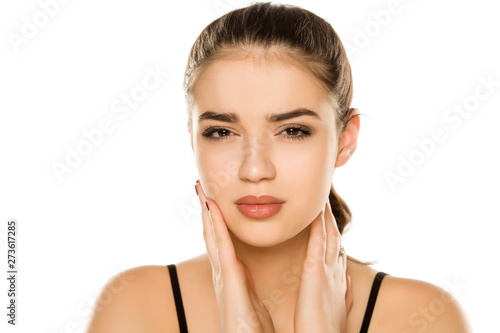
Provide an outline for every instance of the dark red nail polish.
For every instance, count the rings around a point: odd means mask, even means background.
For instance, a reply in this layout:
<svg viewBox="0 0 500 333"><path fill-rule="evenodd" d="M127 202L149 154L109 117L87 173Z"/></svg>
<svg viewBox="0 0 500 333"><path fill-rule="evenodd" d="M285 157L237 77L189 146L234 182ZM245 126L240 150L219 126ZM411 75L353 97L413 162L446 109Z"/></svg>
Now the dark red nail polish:
<svg viewBox="0 0 500 333"><path fill-rule="evenodd" d="M205 202L207 209L208 211L209 209L209 207L207 201L205 201Z"/></svg>
<svg viewBox="0 0 500 333"><path fill-rule="evenodd" d="M195 189L197 196L198 194L198 192L195 184Z"/></svg>

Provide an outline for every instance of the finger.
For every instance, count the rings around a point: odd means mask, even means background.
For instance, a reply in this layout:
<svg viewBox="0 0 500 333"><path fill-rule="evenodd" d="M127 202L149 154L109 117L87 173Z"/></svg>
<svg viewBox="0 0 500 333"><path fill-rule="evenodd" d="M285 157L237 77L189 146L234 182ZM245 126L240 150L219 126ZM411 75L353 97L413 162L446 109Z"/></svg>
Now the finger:
<svg viewBox="0 0 500 333"><path fill-rule="evenodd" d="M306 261L315 261L309 264L316 266L318 262L325 263L325 253L326 237L326 233L323 216L325 212L324 208L318 215L311 223L310 232L308 244L306 255Z"/></svg>
<svg viewBox="0 0 500 333"><path fill-rule="evenodd" d="M208 199L206 201L209 208L208 212L210 218L212 222L212 226L218 255L219 265L219 273L221 273L223 268L235 267L236 261L237 261L235 252L233 244L231 238L221 211L215 201ZM200 191L204 194L203 189Z"/></svg>
<svg viewBox="0 0 500 333"><path fill-rule="evenodd" d="M339 255L339 259L338 257L339 262L339 266L342 273L342 276L346 274L347 270L347 255L344 249L344 252L340 254Z"/></svg>
<svg viewBox="0 0 500 333"><path fill-rule="evenodd" d="M212 220L215 237L218 250L221 269L224 267L233 267L237 260L233 244L231 238L221 211L215 201L211 200L206 200L210 210L210 216Z"/></svg>
<svg viewBox="0 0 500 333"><path fill-rule="evenodd" d="M218 273L220 272L220 268L218 256L218 252L217 245L213 228L213 224L210 217L209 212L206 207L205 202L207 199L200 182L195 185L198 195L202 211L203 234L208 255L213 269Z"/></svg>
<svg viewBox="0 0 500 333"><path fill-rule="evenodd" d="M328 210L331 214L332 221L334 222L333 224L335 231L335 233L340 235L340 232L337 225L335 218L333 214L333 211L331 207L330 201L328 198L327 202Z"/></svg>
<svg viewBox="0 0 500 333"><path fill-rule="evenodd" d="M335 218L332 211L329 199L327 199L325 214L326 243L326 264L331 265L337 263L339 254L341 239L341 235L337 226Z"/></svg>
<svg viewBox="0 0 500 333"><path fill-rule="evenodd" d="M258 311L260 314L269 319L270 319L269 313L265 305L259 298L256 291L253 279L249 270L247 266L243 265L247 278L248 281L252 292L250 294L252 303L255 309L259 309L261 311ZM272 332L267 330L266 330L265 332Z"/></svg>

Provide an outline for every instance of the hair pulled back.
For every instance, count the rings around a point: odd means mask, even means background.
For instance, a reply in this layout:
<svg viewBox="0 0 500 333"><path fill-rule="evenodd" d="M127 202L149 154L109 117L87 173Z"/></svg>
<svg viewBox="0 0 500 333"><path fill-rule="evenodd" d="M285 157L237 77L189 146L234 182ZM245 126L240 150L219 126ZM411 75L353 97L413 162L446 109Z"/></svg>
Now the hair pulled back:
<svg viewBox="0 0 500 333"><path fill-rule="evenodd" d="M192 123L192 109L196 79L210 63L239 52L244 52L248 55L265 57L272 56L282 58L308 70L325 90L335 110L336 127L339 141L350 114L353 89L351 70L345 50L337 34L328 22L311 12L297 6L264 2L255 2L248 6L233 10L213 21L199 34L191 49L184 75L184 90L187 106L189 127ZM332 184L329 196L329 200L338 228L341 233L351 221L351 211L345 202L336 192Z"/></svg>

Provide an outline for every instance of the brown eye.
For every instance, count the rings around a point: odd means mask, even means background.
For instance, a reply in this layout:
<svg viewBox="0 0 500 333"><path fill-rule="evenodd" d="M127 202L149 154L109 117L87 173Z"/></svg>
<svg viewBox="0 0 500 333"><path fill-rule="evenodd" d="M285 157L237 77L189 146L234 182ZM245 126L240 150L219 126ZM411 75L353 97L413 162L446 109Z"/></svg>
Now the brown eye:
<svg viewBox="0 0 500 333"><path fill-rule="evenodd" d="M209 140L216 141L222 141L228 138L232 132L227 129L223 127L217 126L210 126L200 134ZM285 132L290 133L284 135L287 140L300 140L310 136L312 132L308 128L301 126L291 126L281 131L281 133ZM213 136L214 133L217 133L218 136Z"/></svg>
<svg viewBox="0 0 500 333"><path fill-rule="evenodd" d="M205 137L210 140L216 141L220 141L224 140L228 137L230 136L229 133L233 133L227 129L223 127L217 126L210 126L200 134L204 137ZM216 133L220 136L216 137L211 136L215 133Z"/></svg>
<svg viewBox="0 0 500 333"><path fill-rule="evenodd" d="M283 132L288 132L291 134L289 135L285 135L285 137L289 140L296 140L303 139L311 135L311 131L304 127L300 126L291 126L282 131ZM300 136L299 134L300 132L304 133Z"/></svg>

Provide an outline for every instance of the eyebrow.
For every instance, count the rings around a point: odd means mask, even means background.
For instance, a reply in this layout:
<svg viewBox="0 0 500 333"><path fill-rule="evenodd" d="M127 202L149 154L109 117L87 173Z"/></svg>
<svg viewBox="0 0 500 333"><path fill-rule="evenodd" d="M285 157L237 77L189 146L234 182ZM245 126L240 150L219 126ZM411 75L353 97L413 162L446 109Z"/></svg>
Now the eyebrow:
<svg viewBox="0 0 500 333"><path fill-rule="evenodd" d="M273 113L273 114L266 115L265 120L268 122L278 122L302 116L310 116L317 119L321 119L319 115L315 112L308 109L303 108L299 108L283 113L277 114ZM214 120L231 123L239 123L240 119L237 114L233 113L219 113L212 111L207 111L198 116L198 121L200 122L204 120Z"/></svg>

